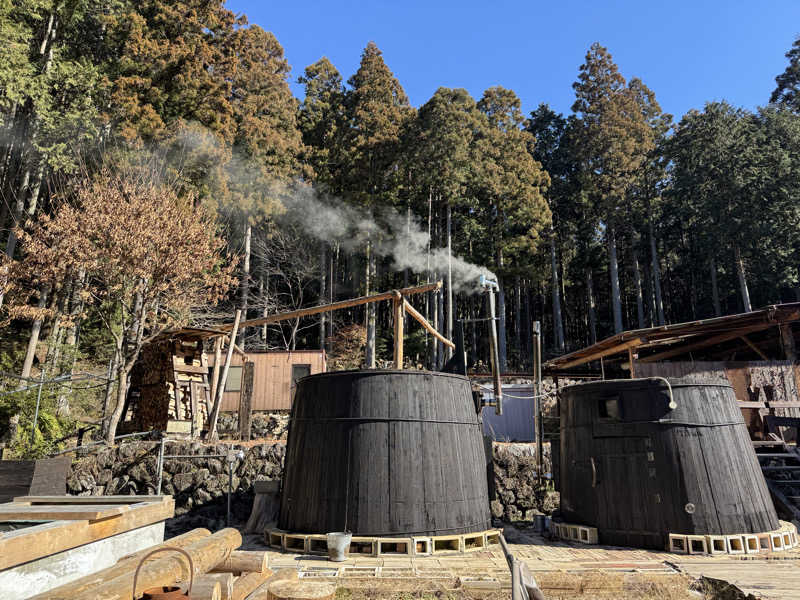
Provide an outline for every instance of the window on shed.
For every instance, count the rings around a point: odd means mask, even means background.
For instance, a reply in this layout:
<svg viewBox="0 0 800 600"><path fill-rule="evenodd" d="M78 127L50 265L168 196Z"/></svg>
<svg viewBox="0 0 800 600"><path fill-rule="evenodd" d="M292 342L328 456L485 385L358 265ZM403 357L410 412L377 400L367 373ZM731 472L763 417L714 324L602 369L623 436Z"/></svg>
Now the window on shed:
<svg viewBox="0 0 800 600"><path fill-rule="evenodd" d="M242 366L231 366L230 365L224 392L241 392L242 370Z"/></svg>
<svg viewBox="0 0 800 600"><path fill-rule="evenodd" d="M600 419L620 421L619 401L619 397L615 396L598 399L598 415Z"/></svg>
<svg viewBox="0 0 800 600"><path fill-rule="evenodd" d="M292 387L295 387L298 380L311 374L311 364L293 364L292 367L292 379L291 383Z"/></svg>

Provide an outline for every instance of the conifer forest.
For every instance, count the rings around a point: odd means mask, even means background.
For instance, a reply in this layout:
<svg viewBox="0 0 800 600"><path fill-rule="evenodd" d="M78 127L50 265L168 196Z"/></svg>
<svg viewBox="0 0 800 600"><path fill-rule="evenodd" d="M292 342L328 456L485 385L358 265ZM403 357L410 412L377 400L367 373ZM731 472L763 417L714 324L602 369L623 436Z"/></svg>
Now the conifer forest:
<svg viewBox="0 0 800 600"><path fill-rule="evenodd" d="M682 115L666 114L643 74L629 72L600 41L585 49L584 63L575 65L571 112L552 111L544 88L527 115L515 90L496 85L474 98L464 89L440 88L420 106L412 106L378 41L365 44L357 71L343 74L325 55L311 65L294 65L276 36L229 10L221 0L0 0L0 384L24 393L0 395L0 436L32 427L37 378L66 381L45 387L35 436L22 436L20 456L50 451L86 417L121 405L131 370L144 343L172 327L210 327L231 322L237 308L245 319L441 280L442 290L413 297L414 307L451 340L456 322L484 316L484 296L475 293L480 274L498 278L498 360L503 373L531 370L532 322L542 322L544 357L561 355L622 331L743 312L770 304L800 301L800 38L786 51L785 72L775 74L775 88L755 111L715 100ZM330 360L346 365L356 351L361 366L388 366L392 358L392 306L383 302L241 330L236 344L246 350L326 348ZM441 368L449 349L412 322L406 326L406 359L413 368ZM487 369L489 349L482 325L467 323L463 328L474 370ZM303 86L297 98L289 83Z"/></svg>

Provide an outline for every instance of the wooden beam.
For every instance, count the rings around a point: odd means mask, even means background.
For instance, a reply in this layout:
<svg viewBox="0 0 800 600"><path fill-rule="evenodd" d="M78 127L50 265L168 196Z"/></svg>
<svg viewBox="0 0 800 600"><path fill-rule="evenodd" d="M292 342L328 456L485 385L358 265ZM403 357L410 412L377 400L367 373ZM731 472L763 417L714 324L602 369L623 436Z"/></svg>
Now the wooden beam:
<svg viewBox="0 0 800 600"><path fill-rule="evenodd" d="M214 347L214 366L213 368L211 385L210 396L212 403L215 402L221 367L222 358L222 336L215 338Z"/></svg>
<svg viewBox="0 0 800 600"><path fill-rule="evenodd" d="M704 339L694 343L644 357L639 359L640 362L654 362L686 353L692 351L739 338L744 334L763 330L768 328L774 324L768 323L762 323L712 337Z"/></svg>
<svg viewBox="0 0 800 600"><path fill-rule="evenodd" d="M403 303L404 299L398 292L393 302L394 334L394 369L403 370L404 356L404 320L405 316Z"/></svg>
<svg viewBox="0 0 800 600"><path fill-rule="evenodd" d="M317 314L385 300L392 300L398 292L402 297L441 289L442 281L429 284L405 288L377 294L337 302L325 305L321 305L277 314L242 322L240 327L251 327L274 323ZM224 324L219 329L227 331L232 329L232 324Z"/></svg>
<svg viewBox="0 0 800 600"><path fill-rule="evenodd" d="M416 320L429 332L437 339L448 347L455 349L455 344L440 333L428 322L426 318L413 307L408 301L403 298L403 306L405 311Z"/></svg>
<svg viewBox="0 0 800 600"><path fill-rule="evenodd" d="M213 406L211 414L209 416L209 424L207 436L210 440L215 439L217 434L216 430L219 411L226 384L235 343L234 342L240 323L242 312L241 310L237 310L230 335L227 353L220 380L216 391L216 395L213 401Z"/></svg>
<svg viewBox="0 0 800 600"><path fill-rule="evenodd" d="M239 410L239 439L245 442L249 442L251 435L252 402L255 362L245 362L243 365L241 383Z"/></svg>
<svg viewBox="0 0 800 600"><path fill-rule="evenodd" d="M622 353L629 349L636 348L645 342L644 338L635 338L619 345L600 351L588 355L582 358L578 358L562 364L557 365L559 369L566 369L578 365L590 362L612 355Z"/></svg>
<svg viewBox="0 0 800 600"><path fill-rule="evenodd" d="M131 497L133 502L142 502L114 518L94 521L81 520L65 521L54 521L0 534L0 571L24 563L134 529L162 521L174 516L174 502L172 498L162 496L160 500L153 502L142 501L147 497Z"/></svg>
<svg viewBox="0 0 800 600"><path fill-rule="evenodd" d="M766 354L751 341L749 339L746 335L741 335L740 337L745 343L749 347L765 361L768 361L769 359Z"/></svg>

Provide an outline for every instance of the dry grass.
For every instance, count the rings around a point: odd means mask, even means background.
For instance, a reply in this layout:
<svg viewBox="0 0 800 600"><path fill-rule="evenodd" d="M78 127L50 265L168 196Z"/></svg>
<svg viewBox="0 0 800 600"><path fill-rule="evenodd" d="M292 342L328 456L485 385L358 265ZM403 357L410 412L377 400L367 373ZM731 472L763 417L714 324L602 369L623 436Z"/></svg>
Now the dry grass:
<svg viewBox="0 0 800 600"><path fill-rule="evenodd" d="M536 573L536 579L548 600L594 600L627 599L636 600L710 600L713 596L690 591L690 578L676 574L604 573L600 571L576 574L559 572L545 573ZM387 579L339 579L336 599L342 600L506 600L511 596L508 588L497 591L481 590L459 587L457 580Z"/></svg>

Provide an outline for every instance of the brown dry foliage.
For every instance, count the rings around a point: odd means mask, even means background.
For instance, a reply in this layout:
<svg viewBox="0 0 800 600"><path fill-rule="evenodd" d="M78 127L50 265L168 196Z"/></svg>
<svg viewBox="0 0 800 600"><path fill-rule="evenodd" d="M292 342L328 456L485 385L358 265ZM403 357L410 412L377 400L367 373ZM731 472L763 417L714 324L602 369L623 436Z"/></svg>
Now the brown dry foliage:
<svg viewBox="0 0 800 600"><path fill-rule="evenodd" d="M328 370L339 370L356 369L362 366L364 351L366 344L366 328L362 325L355 324L340 328L328 339L329 354L328 359Z"/></svg>
<svg viewBox="0 0 800 600"><path fill-rule="evenodd" d="M147 330L151 335L170 327L187 323L193 307L218 301L235 283L232 273L233 264L224 254L224 242L217 234L213 215L197 205L191 196L180 196L174 187L160 180L153 172L146 169L132 169L113 172L106 167L96 177L83 179L56 199L52 215L42 214L27 231L18 229L24 259L8 265L10 301L7 314L11 318L51 317L48 309L38 310L31 307L30 300L40 287L47 286L55 290L73 274L84 272L88 281L83 291L86 308L96 308L113 334L112 322L123 325L138 317L147 319ZM141 310L135 310L136 298L141 298Z"/></svg>

